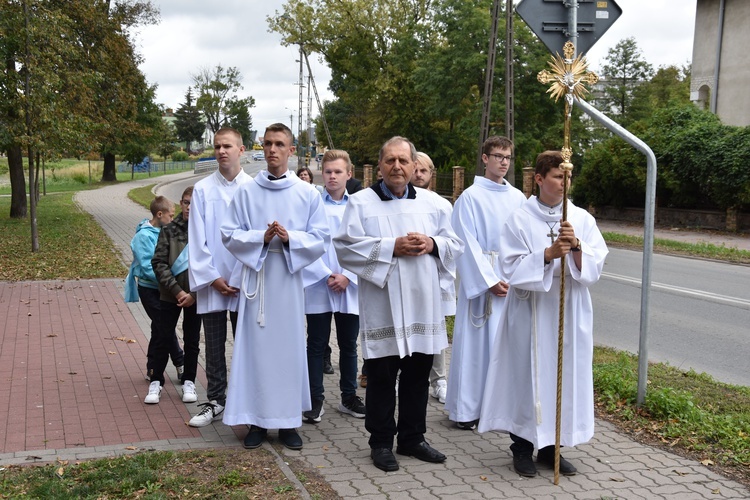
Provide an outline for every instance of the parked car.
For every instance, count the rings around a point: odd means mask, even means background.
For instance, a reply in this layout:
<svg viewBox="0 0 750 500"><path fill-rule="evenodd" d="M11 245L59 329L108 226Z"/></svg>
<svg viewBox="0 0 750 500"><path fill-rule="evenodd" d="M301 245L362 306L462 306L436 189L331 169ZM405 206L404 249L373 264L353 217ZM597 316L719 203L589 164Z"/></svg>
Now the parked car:
<svg viewBox="0 0 750 500"><path fill-rule="evenodd" d="M262 152L255 152L257 153L253 153L252 157L253 161L264 161L265 159L264 153Z"/></svg>

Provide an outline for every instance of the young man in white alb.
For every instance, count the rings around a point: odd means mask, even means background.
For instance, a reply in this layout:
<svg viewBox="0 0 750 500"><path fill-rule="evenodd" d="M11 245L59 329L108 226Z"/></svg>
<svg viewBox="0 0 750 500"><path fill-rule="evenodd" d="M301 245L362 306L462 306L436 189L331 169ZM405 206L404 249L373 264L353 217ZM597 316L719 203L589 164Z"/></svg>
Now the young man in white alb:
<svg viewBox="0 0 750 500"><path fill-rule="evenodd" d="M189 277L191 290L196 293L197 311L202 320L206 351L207 401L199 413L191 418L189 425L199 428L208 425L224 411L227 386L227 369L225 347L227 335L227 312L236 332L237 289L228 285L228 280L237 261L224 247L221 241L220 225L225 218L229 204L240 186L253 180L243 170L239 161L245 149L241 135L234 129L222 128L214 135L214 151L220 169L195 184L191 205L191 214L189 220Z"/></svg>

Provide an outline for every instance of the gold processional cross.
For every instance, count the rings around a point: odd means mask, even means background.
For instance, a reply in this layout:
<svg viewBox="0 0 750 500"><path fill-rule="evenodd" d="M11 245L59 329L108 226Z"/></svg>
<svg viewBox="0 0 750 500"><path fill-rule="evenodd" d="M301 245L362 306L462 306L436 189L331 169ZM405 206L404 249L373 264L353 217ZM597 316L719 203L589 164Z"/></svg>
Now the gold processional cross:
<svg viewBox="0 0 750 500"><path fill-rule="evenodd" d="M568 180L573 168L571 161L572 151L570 144L570 132L571 116L574 100L582 98L588 91L584 86L584 82L592 86L598 81L598 77L595 73L587 71L588 64L585 58L580 54L574 59L575 47L569 40L563 47L564 58L557 53L549 63L553 71L542 70L537 76L538 81L544 84L552 83L547 91L556 102L561 97L565 96L564 137L564 144L561 152L563 160L559 167L564 173L562 213L562 221L567 221L567 196ZM566 255L560 257L560 289L557 376L556 426L554 464L554 484L559 485L561 409L562 405L562 389L565 295ZM552 227L549 237L554 244Z"/></svg>
<svg viewBox="0 0 750 500"><path fill-rule="evenodd" d="M537 74L538 81L544 84L553 83L547 91L557 103L560 97L565 97L564 145L562 149L563 163L560 168L570 173L573 167L570 162L572 154L570 143L570 128L572 108L574 99L582 98L588 91L583 84L585 83L592 86L597 83L599 78L595 73L587 71L588 63L581 53L574 60L575 48L572 42L568 41L563 46L564 57L560 57L559 52L548 63L552 71L543 70Z"/></svg>

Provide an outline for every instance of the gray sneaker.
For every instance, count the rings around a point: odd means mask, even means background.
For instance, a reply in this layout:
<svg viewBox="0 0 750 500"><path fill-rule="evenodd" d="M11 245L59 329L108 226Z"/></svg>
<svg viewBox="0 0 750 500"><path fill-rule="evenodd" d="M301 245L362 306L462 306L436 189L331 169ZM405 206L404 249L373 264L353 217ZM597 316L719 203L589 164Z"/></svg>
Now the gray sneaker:
<svg viewBox="0 0 750 500"><path fill-rule="evenodd" d="M217 403L216 399L211 401L211 402L200 404L203 408L200 412L191 418L189 425L193 427L203 427L212 423L214 419L221 415L224 410L224 406Z"/></svg>
<svg viewBox="0 0 750 500"><path fill-rule="evenodd" d="M338 407L338 410L343 413L348 414L357 418L365 418L366 414L366 408L361 398L355 395L341 401Z"/></svg>

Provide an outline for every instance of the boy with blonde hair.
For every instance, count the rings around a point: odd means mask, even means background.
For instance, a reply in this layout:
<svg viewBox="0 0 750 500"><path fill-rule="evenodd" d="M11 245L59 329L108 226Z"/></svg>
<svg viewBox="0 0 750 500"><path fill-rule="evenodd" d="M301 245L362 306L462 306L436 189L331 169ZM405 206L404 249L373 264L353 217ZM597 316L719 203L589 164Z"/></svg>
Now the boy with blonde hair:
<svg viewBox="0 0 750 500"><path fill-rule="evenodd" d="M133 261L125 285L125 302L136 302L140 300L151 322L151 333L147 351L147 368L146 379L150 380L152 373L154 357L154 339L156 332L160 307L158 284L151 262L161 228L170 223L175 215L174 204L164 196L156 196L150 205L151 219L145 218L138 225L134 236L130 244L133 255ZM175 332L173 331L169 350L170 356L179 376L183 375L184 353L181 348Z"/></svg>

